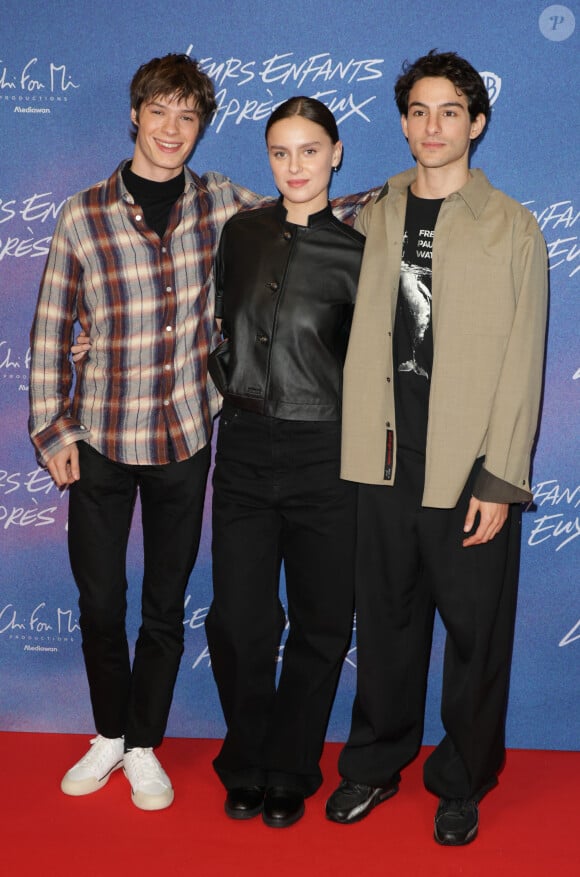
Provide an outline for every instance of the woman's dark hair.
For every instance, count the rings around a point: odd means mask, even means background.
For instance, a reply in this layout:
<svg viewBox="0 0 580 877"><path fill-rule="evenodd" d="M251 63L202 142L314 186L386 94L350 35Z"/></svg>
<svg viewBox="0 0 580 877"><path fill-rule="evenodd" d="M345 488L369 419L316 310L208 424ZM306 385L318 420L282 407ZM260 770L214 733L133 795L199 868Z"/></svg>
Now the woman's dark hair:
<svg viewBox="0 0 580 877"><path fill-rule="evenodd" d="M210 116L216 109L216 103L213 83L207 74L202 71L197 61L184 54L171 53L159 58L155 58L139 67L132 80L130 89L131 107L138 116L141 105L149 102L158 97L173 97L179 101L192 100L200 120L200 128L203 128Z"/></svg>
<svg viewBox="0 0 580 877"><path fill-rule="evenodd" d="M426 77L443 77L449 79L457 90L461 91L467 99L469 115L472 122L481 112L488 120L490 113L490 106L488 92L480 75L470 63L453 52L439 53L434 48L428 54L417 59L414 63L404 62L403 71L396 81L394 90L396 103L401 116L407 116L409 94L413 86L420 80Z"/></svg>
<svg viewBox="0 0 580 877"><path fill-rule="evenodd" d="M265 132L266 139L272 125L280 120L296 116L305 118L322 126L325 130L333 143L337 143L339 139L338 127L333 113L321 102L316 99L304 96L296 96L287 100L274 110L267 121Z"/></svg>

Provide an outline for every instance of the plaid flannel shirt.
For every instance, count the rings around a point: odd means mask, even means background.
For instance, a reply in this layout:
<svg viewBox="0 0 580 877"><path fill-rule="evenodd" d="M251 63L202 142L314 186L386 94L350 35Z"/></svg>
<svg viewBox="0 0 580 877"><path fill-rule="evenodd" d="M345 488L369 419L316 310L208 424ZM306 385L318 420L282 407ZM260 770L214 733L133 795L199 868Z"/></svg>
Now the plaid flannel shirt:
<svg viewBox="0 0 580 877"><path fill-rule="evenodd" d="M122 182L122 164L109 179L71 197L61 211L44 271L31 337L30 433L42 464L72 441L85 440L107 458L128 464L151 465L189 458L209 441L213 419L219 408L218 394L211 381L206 380L207 358L214 332L213 259L223 223L241 208L263 202L261 198L219 174L209 173L200 178L185 168L185 190L172 209L163 240L146 226L142 212ZM69 356L75 320L91 338L91 352L79 363L72 401L73 369Z"/></svg>

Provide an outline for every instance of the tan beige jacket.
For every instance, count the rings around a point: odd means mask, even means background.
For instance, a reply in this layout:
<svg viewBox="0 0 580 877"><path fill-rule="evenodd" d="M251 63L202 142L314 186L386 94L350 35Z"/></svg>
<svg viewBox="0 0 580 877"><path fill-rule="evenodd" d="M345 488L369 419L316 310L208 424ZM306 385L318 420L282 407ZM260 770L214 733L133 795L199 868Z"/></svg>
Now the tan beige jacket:
<svg viewBox="0 0 580 877"><path fill-rule="evenodd" d="M523 501L531 499L529 484L530 455L536 431L542 381L547 303L547 259L545 243L535 219L528 210L492 186L481 170L472 170L469 182L459 191L446 198L439 213L433 243L432 319L434 354L430 396L423 505L444 508L455 506L475 459L485 455L484 475L505 483L506 494L501 501ZM407 191L416 174L414 169L393 177L378 197L363 209L355 226L367 236L344 377L342 477L356 482L389 486L395 482L396 464L390 473L385 468L387 433L392 437L396 462L396 430L393 385L392 335L398 291Z"/></svg>

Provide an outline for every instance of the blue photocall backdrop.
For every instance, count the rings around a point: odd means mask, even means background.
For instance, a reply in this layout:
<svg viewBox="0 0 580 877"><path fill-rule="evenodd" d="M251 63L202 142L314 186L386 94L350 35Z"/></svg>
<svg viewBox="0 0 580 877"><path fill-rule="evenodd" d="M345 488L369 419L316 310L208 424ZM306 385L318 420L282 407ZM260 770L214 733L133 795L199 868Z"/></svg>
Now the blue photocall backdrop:
<svg viewBox="0 0 580 877"><path fill-rule="evenodd" d="M259 0L174 0L168 7L152 1L80 4L74 0L4 0L0 41L0 559L0 730L90 733L93 729L79 637L77 599L66 552L66 494L59 493L36 463L27 435L29 333L40 277L56 217L66 197L109 175L121 159L131 155L128 85L139 64L173 50L197 57L214 80L220 108L189 162L194 171L218 170L257 191L274 194L263 139L265 121L274 106L293 94L307 94L323 100L336 113L345 147L343 166L333 181L333 195L372 188L411 164L391 92L402 63L434 48L459 51L483 74L493 103L493 118L472 162L484 168L493 183L524 204L538 217L550 255L551 304L543 413L533 471L535 502L524 514L522 567L508 726L509 747L578 749L580 722L580 605L577 574L580 539L578 461L580 354L578 345L580 257L577 167L580 10L577 2L554 4L524 0L502 3L444 0L412 5L405 0L295 0L286 6ZM224 728L207 652L203 623L211 598L209 501L200 555L187 590L185 610L186 647L167 733L173 736L219 737ZM348 730L356 670L356 639L352 641L330 723L328 739L343 740ZM438 625L434 641L424 741L434 743L441 732L438 713L443 633ZM129 627L133 638L138 625L141 548L137 519L127 560L130 591Z"/></svg>

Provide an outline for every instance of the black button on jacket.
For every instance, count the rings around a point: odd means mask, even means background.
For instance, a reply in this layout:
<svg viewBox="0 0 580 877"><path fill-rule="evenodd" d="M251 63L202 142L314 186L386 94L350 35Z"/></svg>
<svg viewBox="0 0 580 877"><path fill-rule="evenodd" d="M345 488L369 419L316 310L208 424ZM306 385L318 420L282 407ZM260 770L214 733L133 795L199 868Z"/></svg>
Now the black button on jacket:
<svg viewBox="0 0 580 877"><path fill-rule="evenodd" d="M216 316L223 319L223 334L231 340L227 400L238 407L268 416L291 420L336 420L340 419L343 368L365 237L335 218L330 207L310 216L308 227L288 223L281 199L272 206L236 214L224 226L216 261Z"/></svg>

